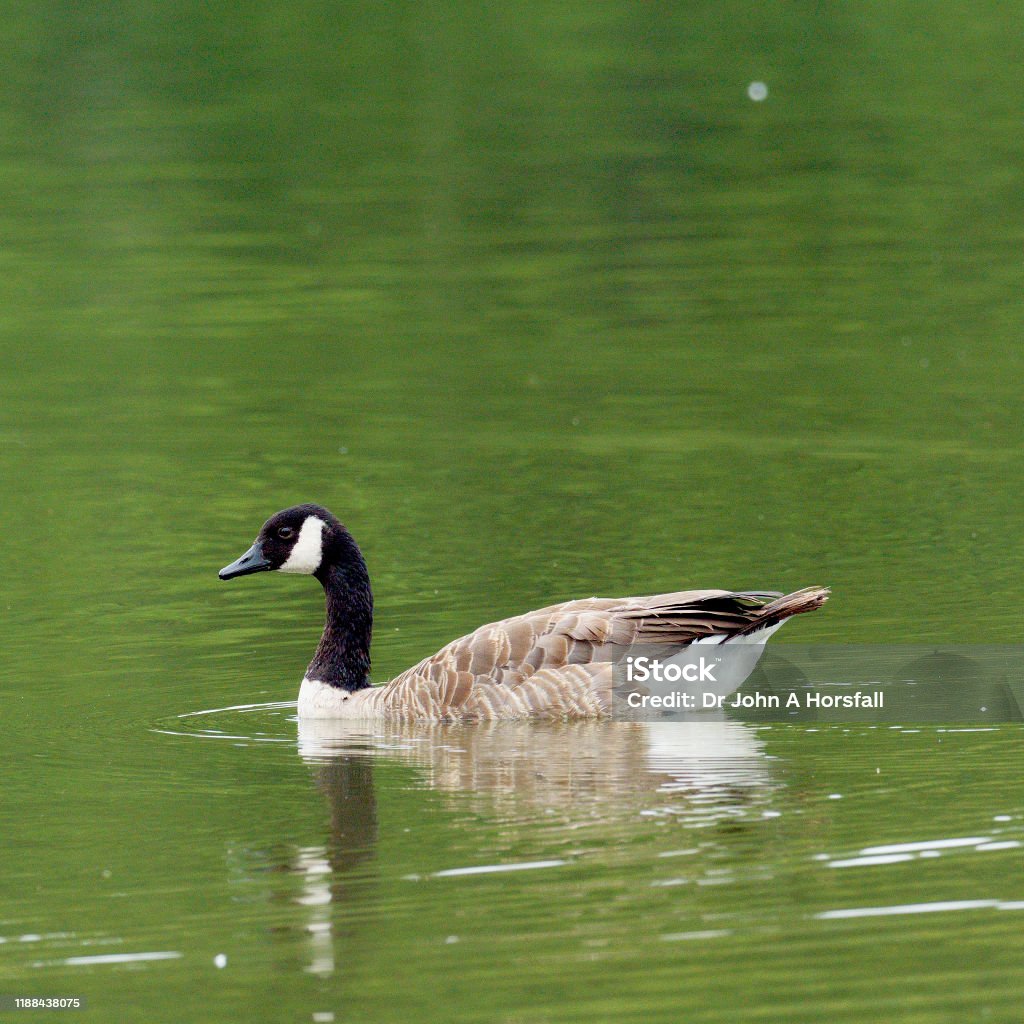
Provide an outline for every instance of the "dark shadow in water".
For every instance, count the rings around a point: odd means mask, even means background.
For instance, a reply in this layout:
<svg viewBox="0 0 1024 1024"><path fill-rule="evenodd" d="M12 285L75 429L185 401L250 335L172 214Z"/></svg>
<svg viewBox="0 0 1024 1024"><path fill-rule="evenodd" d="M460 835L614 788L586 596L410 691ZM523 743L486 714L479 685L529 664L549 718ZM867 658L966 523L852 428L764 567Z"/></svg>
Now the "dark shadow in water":
<svg viewBox="0 0 1024 1024"><path fill-rule="evenodd" d="M328 857L333 874L342 875L355 870L374 856L378 834L377 808L373 774L373 765L368 758L357 756L342 756L324 763L317 768L317 784L327 798L331 824L327 847Z"/></svg>

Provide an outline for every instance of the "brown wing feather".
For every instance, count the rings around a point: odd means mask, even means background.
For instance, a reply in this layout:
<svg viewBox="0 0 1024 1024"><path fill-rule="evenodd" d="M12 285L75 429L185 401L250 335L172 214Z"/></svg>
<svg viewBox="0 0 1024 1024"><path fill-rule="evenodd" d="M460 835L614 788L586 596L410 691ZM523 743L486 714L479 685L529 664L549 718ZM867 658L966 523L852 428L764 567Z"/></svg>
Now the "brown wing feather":
<svg viewBox="0 0 1024 1024"><path fill-rule="evenodd" d="M621 599L592 598L567 602L483 626L448 645L381 688L380 705L392 716L438 719L464 719L518 717L589 717L609 712L611 666L606 645L622 646L637 642L683 644L716 634L728 638L743 636L794 615L821 607L830 593L824 588L807 588L789 595L715 590L692 591Z"/></svg>

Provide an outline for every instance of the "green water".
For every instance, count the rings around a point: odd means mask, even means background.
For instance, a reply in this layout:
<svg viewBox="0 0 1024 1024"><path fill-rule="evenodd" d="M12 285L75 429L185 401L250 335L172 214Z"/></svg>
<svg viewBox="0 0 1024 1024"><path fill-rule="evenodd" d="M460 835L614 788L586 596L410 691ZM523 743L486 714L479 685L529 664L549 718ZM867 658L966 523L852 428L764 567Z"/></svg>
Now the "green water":
<svg viewBox="0 0 1024 1024"><path fill-rule="evenodd" d="M834 587L827 609L788 625L781 642L1020 641L1024 145L1018 12L1002 4L694 5L163 5L15 4L0 22L0 415L3 806L0 858L0 994L85 995L90 1020L505 1021L1017 1021L1024 993L1024 800L1018 727L985 731L617 724L299 735L291 707L321 621L321 597L311 580L267 576L221 585L215 571L244 550L267 515L296 501L319 500L344 518L366 551L378 601L373 674L383 680L480 623L567 597L705 587ZM514 872L437 875L438 871L534 864ZM861 851L922 843L907 856ZM746 96L752 80L769 85L764 103Z"/></svg>

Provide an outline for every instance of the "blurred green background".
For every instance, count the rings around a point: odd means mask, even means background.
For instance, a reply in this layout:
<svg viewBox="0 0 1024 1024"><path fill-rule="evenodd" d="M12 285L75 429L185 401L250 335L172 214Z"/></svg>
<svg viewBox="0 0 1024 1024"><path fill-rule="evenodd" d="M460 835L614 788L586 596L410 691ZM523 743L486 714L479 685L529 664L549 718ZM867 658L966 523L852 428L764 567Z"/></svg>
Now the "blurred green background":
<svg viewBox="0 0 1024 1024"><path fill-rule="evenodd" d="M435 993L423 1020L877 1020L878 951L855 925L806 923L836 901L804 878L834 827L843 847L979 834L1024 806L1012 727L979 736L782 731L743 748L766 772L740 788L698 783L668 829L731 823L699 857L773 890L768 910L742 885L715 884L724 909L651 899L647 875L666 842L632 788L587 808L595 834L589 871L539 888L480 884L481 942L441 950L445 900L401 878L509 853L544 857L570 841L569 797L551 800L564 829L541 827L535 803L465 806L405 759L358 753L318 768L345 778L327 792L361 793L357 848L382 850L349 870L373 875L352 901L330 904L338 971L307 973L298 949L311 933L288 889L250 894L267 863L284 877L324 844L323 808L284 711L256 711L259 730L221 720L222 744L179 735L178 715L231 704L292 701L318 631L320 598L308 581L258 578L225 588L214 574L248 545L266 515L297 501L322 501L348 524L366 551L378 603L374 677L385 679L479 623L568 597L710 586L783 589L826 583L836 592L826 611L791 624L779 640L1006 642L1020 639L1024 145L1019 12L1004 4L531 3L527 4L67 4L9 3L0 22L0 536L5 807L0 889L0 992L88 990L97 1019L155 1019L222 1020L277 1004L276 1019L416 1017L380 980L401 959L405 994ZM1009 1019L1024 990L1012 913L972 919L972 968L947 981L941 914L886 923L894 1001L907 1020ZM1019 858L1012 847L945 865L875 867L846 903L1014 897ZM701 973L703 942L659 942L659 933L724 931L728 984ZM91 945L182 953L175 961L68 966ZM378 949L346 975L353 919ZM604 924L583 939L558 925L577 914ZM799 828L761 817L763 801L780 800ZM655 777L643 796L660 815L666 797ZM541 759L577 756L557 737Z"/></svg>

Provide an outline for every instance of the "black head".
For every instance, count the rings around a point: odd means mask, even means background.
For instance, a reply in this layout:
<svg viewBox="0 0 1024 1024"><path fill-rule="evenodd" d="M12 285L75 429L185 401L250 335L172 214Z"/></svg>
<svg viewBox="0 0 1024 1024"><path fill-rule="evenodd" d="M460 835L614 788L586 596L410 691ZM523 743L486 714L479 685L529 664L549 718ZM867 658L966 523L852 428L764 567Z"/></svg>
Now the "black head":
<svg viewBox="0 0 1024 1024"><path fill-rule="evenodd" d="M272 570L287 573L315 575L329 558L338 541L348 535L339 520L324 507L314 504L303 504L280 511L265 522L253 546L239 558L221 570L218 575L223 580L259 572Z"/></svg>

